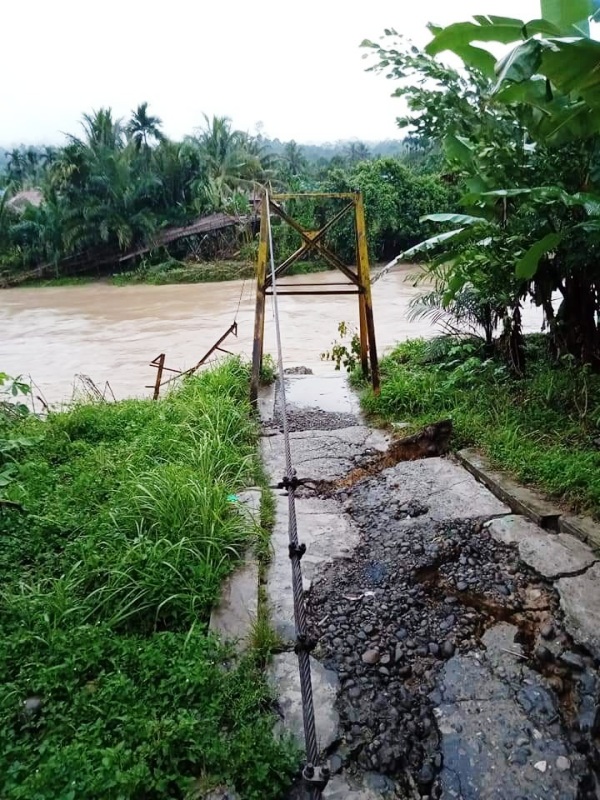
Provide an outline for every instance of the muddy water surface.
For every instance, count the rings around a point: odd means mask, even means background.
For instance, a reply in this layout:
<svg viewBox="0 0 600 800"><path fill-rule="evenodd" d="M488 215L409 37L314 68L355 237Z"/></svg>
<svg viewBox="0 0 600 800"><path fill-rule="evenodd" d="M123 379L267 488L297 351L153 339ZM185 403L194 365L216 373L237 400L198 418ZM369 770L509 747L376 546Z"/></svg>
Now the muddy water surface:
<svg viewBox="0 0 600 800"><path fill-rule="evenodd" d="M156 371L148 363L161 352L167 353L167 365L181 370L196 363L233 321L240 298L238 339L231 337L223 346L238 354L251 355L254 311L254 283L234 281L208 284L118 287L102 283L73 287L39 288L17 288L0 291L0 371L31 376L48 402L69 400L75 374L88 374L101 388L108 379L116 397L147 395ZM337 336L337 324L342 320L357 324L357 297L348 295L280 297L285 366L306 365L318 373L332 372L333 366L319 358ZM432 336L435 332L428 320L408 321L409 301L421 291L406 280L416 270L407 266L395 269L372 287L378 348L383 353L397 341L416 336ZM340 281L332 272L285 278L279 286ZM275 353L275 337L272 305L269 299L265 335L265 352ZM540 316L535 309L525 309L524 318L528 329L539 329Z"/></svg>

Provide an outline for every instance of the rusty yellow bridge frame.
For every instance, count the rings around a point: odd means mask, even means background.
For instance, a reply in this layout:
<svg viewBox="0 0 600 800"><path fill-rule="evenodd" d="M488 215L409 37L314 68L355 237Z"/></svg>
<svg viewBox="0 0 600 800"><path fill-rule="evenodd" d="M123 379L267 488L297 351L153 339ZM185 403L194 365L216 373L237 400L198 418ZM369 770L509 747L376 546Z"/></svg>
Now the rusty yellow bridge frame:
<svg viewBox="0 0 600 800"><path fill-rule="evenodd" d="M374 392L379 394L379 371L376 344L371 289L371 284L363 200L361 192L329 193L308 193L268 194L268 201L263 197L261 208L260 234L257 264L257 284L251 384L251 401L255 404L257 400L263 356L266 297L273 294L269 247L269 215L279 217L299 234L302 240L301 246L275 269L276 280L284 275L291 265L307 253L314 252L344 275L347 281L343 283L309 283L295 284L292 291L277 287L277 296L296 295L358 294L361 361L363 374L367 377L369 373L369 360L371 377ZM319 230L307 230L285 211L281 204L288 200L305 198L346 200L346 204ZM356 264L351 266L344 264L324 243L325 234L343 218L352 213L356 242Z"/></svg>

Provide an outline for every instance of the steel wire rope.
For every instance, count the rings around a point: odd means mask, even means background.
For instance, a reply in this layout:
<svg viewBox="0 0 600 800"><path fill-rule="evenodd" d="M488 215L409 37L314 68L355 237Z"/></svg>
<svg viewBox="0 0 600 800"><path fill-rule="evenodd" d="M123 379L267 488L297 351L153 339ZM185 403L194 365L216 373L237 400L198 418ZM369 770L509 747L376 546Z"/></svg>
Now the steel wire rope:
<svg viewBox="0 0 600 800"><path fill-rule="evenodd" d="M318 769L319 752L317 741L313 699L309 647L309 640L302 582L302 574L300 560L304 550L299 546L295 500L295 480L296 474L292 461L287 410L281 335L272 232L269 213L270 205L269 192L265 191L264 202L268 205L266 214L272 285L272 294L275 325L280 394L280 408L283 430L285 457L285 481L288 494L288 527L289 549L292 571L292 585L296 634L297 639L295 648L299 667L304 734L307 760L303 775L311 789L311 797L315 800L321 800L322 791L319 786L311 785L311 780Z"/></svg>
<svg viewBox="0 0 600 800"><path fill-rule="evenodd" d="M237 322L237 320L239 313L241 304L243 297L246 281L246 280L245 276L242 282L242 285L236 310L234 318L234 322Z"/></svg>

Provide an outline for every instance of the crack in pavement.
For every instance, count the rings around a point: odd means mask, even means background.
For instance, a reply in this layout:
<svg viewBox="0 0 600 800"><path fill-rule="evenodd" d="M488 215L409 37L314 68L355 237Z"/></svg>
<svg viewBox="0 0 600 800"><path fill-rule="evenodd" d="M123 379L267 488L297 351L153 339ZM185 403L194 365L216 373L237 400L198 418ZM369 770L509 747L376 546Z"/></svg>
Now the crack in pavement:
<svg viewBox="0 0 600 800"><path fill-rule="evenodd" d="M584 575L595 565L599 563L599 559L595 559L592 563L578 570L568 572L560 573L556 575L552 576L552 578L546 579L552 584L557 581L564 578L579 577Z"/></svg>

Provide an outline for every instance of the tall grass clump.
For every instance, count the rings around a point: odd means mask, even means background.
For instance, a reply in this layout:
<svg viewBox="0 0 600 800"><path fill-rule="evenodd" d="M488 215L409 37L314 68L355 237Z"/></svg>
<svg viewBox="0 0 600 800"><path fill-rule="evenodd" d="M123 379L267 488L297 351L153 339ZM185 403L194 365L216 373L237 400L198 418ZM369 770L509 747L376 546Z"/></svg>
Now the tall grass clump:
<svg viewBox="0 0 600 800"><path fill-rule="evenodd" d="M42 421L32 418L19 421L12 434L35 441L18 463L19 479L10 491L25 512L0 510L0 795L4 798L190 798L199 780L208 785L226 782L248 798L278 798L295 764L289 743L273 741L268 691L253 659L238 665L228 664L231 655L207 634L207 621L223 580L249 545L262 539L230 501L232 494L262 479L257 454L257 426L248 401L248 368L235 358L190 379L159 402L136 400L78 406ZM33 712L23 703L31 697L37 698Z"/></svg>
<svg viewBox="0 0 600 800"><path fill-rule="evenodd" d="M527 372L523 378L513 377L502 362L487 353L483 342L477 339L442 337L431 341L415 340L400 344L382 362L381 394L377 397L367 388L362 396L365 410L385 421L403 421L412 423L417 428L443 418L453 419L453 448L473 446L485 452L496 466L508 471L525 484L536 486L578 512L587 512L600 520L600 376L573 363L569 356L558 361L550 357L545 335L526 336Z"/></svg>

